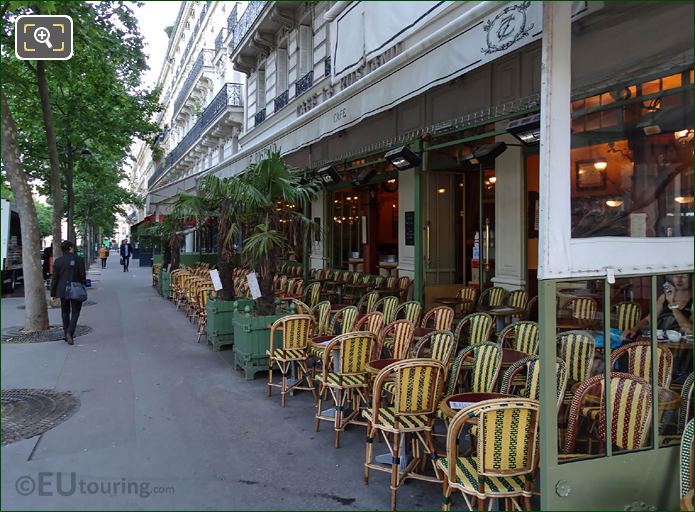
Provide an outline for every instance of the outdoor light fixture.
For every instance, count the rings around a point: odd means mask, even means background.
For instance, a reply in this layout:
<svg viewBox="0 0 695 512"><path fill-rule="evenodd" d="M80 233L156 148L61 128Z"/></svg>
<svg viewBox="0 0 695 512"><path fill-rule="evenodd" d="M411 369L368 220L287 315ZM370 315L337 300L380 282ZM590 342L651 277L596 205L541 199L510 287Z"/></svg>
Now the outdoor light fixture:
<svg viewBox="0 0 695 512"><path fill-rule="evenodd" d="M359 174L353 181L352 183L356 186L367 184L376 174L376 171L372 169L367 169Z"/></svg>
<svg viewBox="0 0 695 512"><path fill-rule="evenodd" d="M340 182L341 180L340 174L338 172L333 166L329 166L323 168L318 171L318 174L320 178L322 183L326 186L336 184Z"/></svg>
<svg viewBox="0 0 695 512"><path fill-rule="evenodd" d="M469 170L474 170L479 166L491 165L497 157L503 153L506 150L507 146L504 142L500 142L492 144L488 144L481 146L472 152L464 156L462 162L464 169Z"/></svg>
<svg viewBox="0 0 695 512"><path fill-rule="evenodd" d="M594 168L598 171L602 171L606 170L607 166L607 162L602 160L594 162Z"/></svg>
<svg viewBox="0 0 695 512"><path fill-rule="evenodd" d="M612 208L616 208L622 206L624 202L621 198L615 198L606 200L606 205Z"/></svg>
<svg viewBox="0 0 695 512"><path fill-rule="evenodd" d="M407 145L390 151L385 154L384 157L387 161L391 162L398 171L406 170L419 165L422 161L420 157L409 149Z"/></svg>
<svg viewBox="0 0 695 512"><path fill-rule="evenodd" d="M540 114L535 114L530 116L510 121L506 127L506 131L515 137L524 144L530 145L538 143L540 140Z"/></svg>

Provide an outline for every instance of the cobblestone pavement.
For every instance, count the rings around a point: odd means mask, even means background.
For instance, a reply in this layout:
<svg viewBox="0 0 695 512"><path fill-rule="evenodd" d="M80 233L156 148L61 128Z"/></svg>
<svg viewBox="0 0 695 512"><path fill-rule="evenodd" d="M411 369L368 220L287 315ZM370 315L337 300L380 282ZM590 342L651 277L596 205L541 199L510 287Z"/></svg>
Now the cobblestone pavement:
<svg viewBox="0 0 695 512"><path fill-rule="evenodd" d="M267 398L264 372L249 382L233 368L231 351L214 352L196 341L195 327L150 286L151 268L137 268L135 259L128 274L114 267L89 271L94 287L89 297L98 303L81 311L80 324L92 326L92 332L76 338L74 347L62 342L2 345L2 389L35 388L71 393L82 404L74 415L41 435L2 446L0 506L4 509L372 509L389 509L389 476L373 472L368 487L362 481L366 431L360 426L343 432L340 449L333 449L334 432L326 423L317 434L314 429L314 405L310 393L302 392L288 398L286 408L281 410L277 393ZM441 489L437 484L409 480L398 494L399 509L440 509ZM23 324L22 298L12 297L2 299L2 328ZM51 324L60 324L60 310L49 311ZM44 483L43 495L39 495L39 482ZM385 446L376 444L375 454Z"/></svg>

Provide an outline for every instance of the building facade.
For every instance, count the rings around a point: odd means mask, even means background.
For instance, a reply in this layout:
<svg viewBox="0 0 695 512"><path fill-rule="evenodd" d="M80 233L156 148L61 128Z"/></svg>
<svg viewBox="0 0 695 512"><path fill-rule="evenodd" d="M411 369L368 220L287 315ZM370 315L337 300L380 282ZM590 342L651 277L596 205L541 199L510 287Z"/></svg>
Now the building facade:
<svg viewBox="0 0 695 512"><path fill-rule="evenodd" d="M192 57L179 56L198 20L231 6L223 3L185 4L181 15L193 28L177 23L170 50L173 60L162 72L167 109L162 119L164 164L156 164L142 147L143 188L147 180L149 213L159 213L178 191L194 191L195 180L208 173L232 177L273 148L324 186L307 212L317 227L306 258L312 268L344 269L412 277L415 297L429 307L462 287L522 289L539 299L542 368L541 501L543 509L621 508L636 501L662 508L675 508L678 447L660 424L673 413L654 364L649 381L656 385L642 446L628 447L604 432L605 450L595 456L566 457L565 428L558 425L555 392L556 337L562 328L559 311L579 297L590 298L597 308L594 328L609 340L617 309L623 302L638 305L642 317L665 317L662 285L693 280L693 5L679 2L616 4L600 2L402 2L290 2L254 2L230 10L209 63L179 76ZM196 105L209 105L223 81L246 80L239 106L229 106L225 129L199 129L217 135L186 137L197 126ZM674 390L692 368L692 346L673 346ZM599 349L596 374L611 379L611 348ZM656 360L658 322L642 333ZM394 154L416 156L400 170L392 164Z"/></svg>

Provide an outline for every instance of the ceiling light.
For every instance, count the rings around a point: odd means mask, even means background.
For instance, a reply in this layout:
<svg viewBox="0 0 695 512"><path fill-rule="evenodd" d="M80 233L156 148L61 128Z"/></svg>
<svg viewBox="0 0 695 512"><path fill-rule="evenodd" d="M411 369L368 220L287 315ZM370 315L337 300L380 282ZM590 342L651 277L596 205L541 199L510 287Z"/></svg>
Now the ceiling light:
<svg viewBox="0 0 695 512"><path fill-rule="evenodd" d="M616 208L622 206L624 202L622 199L610 199L606 201L606 205L612 208Z"/></svg>
<svg viewBox="0 0 695 512"><path fill-rule="evenodd" d="M446 188L439 188L438 190L437 188L437 193L442 194L446 193Z"/></svg>
<svg viewBox="0 0 695 512"><path fill-rule="evenodd" d="M409 149L407 145L390 151L385 154L384 157L387 161L391 162L397 170L406 170L419 165L422 161L420 157Z"/></svg>
<svg viewBox="0 0 695 512"><path fill-rule="evenodd" d="M607 167L607 162L605 161L596 161L595 163L594 161L594 166L597 171L604 171Z"/></svg>
<svg viewBox="0 0 695 512"><path fill-rule="evenodd" d="M692 141L694 137L694 133L693 129L684 129L686 130L681 130L674 132L674 136L677 141L682 144Z"/></svg>
<svg viewBox="0 0 695 512"><path fill-rule="evenodd" d="M692 196L678 196L673 199L678 203L681 204L690 204L694 202L694 197Z"/></svg>
<svg viewBox="0 0 695 512"><path fill-rule="evenodd" d="M496 176L491 176L489 179L489 183L494 184L496 183Z"/></svg>
<svg viewBox="0 0 695 512"><path fill-rule="evenodd" d="M523 143L528 145L538 143L540 140L540 114L533 114L533 115L510 121L505 130Z"/></svg>
<svg viewBox="0 0 695 512"><path fill-rule="evenodd" d="M332 185L340 182L341 180L340 175L334 166L330 166L322 168L317 172L324 186Z"/></svg>
<svg viewBox="0 0 695 512"><path fill-rule="evenodd" d="M396 183L396 179L390 179L386 181L388 182L386 183L390 184L394 184Z"/></svg>

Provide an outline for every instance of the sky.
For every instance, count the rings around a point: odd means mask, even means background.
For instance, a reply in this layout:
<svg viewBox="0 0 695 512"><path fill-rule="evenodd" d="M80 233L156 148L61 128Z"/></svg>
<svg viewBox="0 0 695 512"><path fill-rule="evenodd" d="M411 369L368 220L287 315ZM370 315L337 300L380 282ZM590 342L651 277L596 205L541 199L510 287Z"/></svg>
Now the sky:
<svg viewBox="0 0 695 512"><path fill-rule="evenodd" d="M180 1L145 1L143 6L133 8L139 23L141 32L146 42L145 52L148 57L148 64L150 68L144 78L144 84L149 88L156 84L162 65L168 45L168 35L163 31L165 27L174 24L180 5Z"/></svg>

